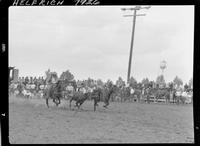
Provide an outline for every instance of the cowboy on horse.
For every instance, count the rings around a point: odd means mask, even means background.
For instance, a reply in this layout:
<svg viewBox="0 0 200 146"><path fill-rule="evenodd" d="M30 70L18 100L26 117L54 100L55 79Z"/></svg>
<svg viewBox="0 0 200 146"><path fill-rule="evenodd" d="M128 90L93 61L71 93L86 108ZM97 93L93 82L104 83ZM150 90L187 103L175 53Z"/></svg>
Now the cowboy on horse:
<svg viewBox="0 0 200 146"><path fill-rule="evenodd" d="M45 90L44 91L44 95L46 99L47 108L48 107L49 107L48 103L48 99L50 98L54 100L53 101L56 105L57 107L60 103L60 98L62 98L62 86L63 88L61 80L58 80L55 75L54 73L50 73L48 74L47 75L46 82L47 86Z"/></svg>

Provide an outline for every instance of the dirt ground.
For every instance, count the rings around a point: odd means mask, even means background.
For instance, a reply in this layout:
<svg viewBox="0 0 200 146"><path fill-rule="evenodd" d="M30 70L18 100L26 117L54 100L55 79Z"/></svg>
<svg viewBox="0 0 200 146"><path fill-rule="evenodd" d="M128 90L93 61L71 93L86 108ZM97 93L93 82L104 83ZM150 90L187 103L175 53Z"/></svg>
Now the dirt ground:
<svg viewBox="0 0 200 146"><path fill-rule="evenodd" d="M89 101L85 102L82 107L82 110L69 110L69 101L65 100L61 101L63 103L57 107L50 100L50 109L46 107L44 99L25 99L13 97L9 97L9 142L12 144L51 144L58 143L56 144L71 143L194 143L193 116L193 108L191 104L189 105L158 104L153 103L149 104L141 103L129 103L111 102L107 110L101 106L104 104L100 102L96 112L93 111L93 102Z"/></svg>

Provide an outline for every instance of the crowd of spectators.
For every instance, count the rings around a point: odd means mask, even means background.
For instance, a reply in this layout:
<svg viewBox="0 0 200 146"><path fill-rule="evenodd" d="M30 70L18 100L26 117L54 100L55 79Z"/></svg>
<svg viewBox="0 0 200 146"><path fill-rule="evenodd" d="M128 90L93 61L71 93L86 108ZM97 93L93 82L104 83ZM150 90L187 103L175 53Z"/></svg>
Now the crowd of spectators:
<svg viewBox="0 0 200 146"><path fill-rule="evenodd" d="M133 85L128 84L130 85L124 83L120 84L116 82L115 84L112 81L108 80L107 82L103 82L100 80L87 79L89 80L76 80L78 81L72 80L76 84L69 83L67 87L66 88L67 93L71 93L74 89L75 90L85 93L88 92L92 92L94 89L99 88L108 88L112 85L116 85L118 89L117 93L111 98L111 100L115 101L115 97L120 97L120 100L123 101L130 99L131 95L134 95L135 91L136 90L140 90L142 95L147 88L163 89L168 88L173 89L177 91L179 91L185 94L192 94L192 89L188 87L176 87L171 83L172 84L167 84L163 87L160 87L159 85L152 82L146 83L148 84L137 83ZM17 82L13 82L10 86L11 90L9 91L13 92L18 89L18 93L22 93L23 90L26 90L30 92L35 95L38 93L42 93L47 85L48 84L53 82L54 79L54 81L58 80L58 78L56 79L52 78L36 77L19 77Z"/></svg>

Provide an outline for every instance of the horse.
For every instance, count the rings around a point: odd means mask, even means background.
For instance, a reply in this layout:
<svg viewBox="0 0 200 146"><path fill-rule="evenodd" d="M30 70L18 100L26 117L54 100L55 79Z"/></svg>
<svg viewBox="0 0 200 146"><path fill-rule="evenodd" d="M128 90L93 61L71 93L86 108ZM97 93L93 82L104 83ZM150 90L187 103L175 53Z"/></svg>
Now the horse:
<svg viewBox="0 0 200 146"><path fill-rule="evenodd" d="M111 85L111 87L105 88L98 88L93 91L91 95L92 96L91 99L94 99L94 111L96 111L96 106L98 106L98 102L102 101L102 103L103 101L105 105L102 106L106 108L107 108L108 104L109 106L109 101L111 97L112 94L116 92L117 88L115 85Z"/></svg>
<svg viewBox="0 0 200 146"><path fill-rule="evenodd" d="M64 85L60 79L59 81L58 81L55 83L54 83L47 85L46 89L44 89L44 94L43 96L46 100L46 104L49 109L49 107L48 100L51 99L53 99L53 101L56 105L57 106L61 103L60 101L63 96L62 91L64 87Z"/></svg>

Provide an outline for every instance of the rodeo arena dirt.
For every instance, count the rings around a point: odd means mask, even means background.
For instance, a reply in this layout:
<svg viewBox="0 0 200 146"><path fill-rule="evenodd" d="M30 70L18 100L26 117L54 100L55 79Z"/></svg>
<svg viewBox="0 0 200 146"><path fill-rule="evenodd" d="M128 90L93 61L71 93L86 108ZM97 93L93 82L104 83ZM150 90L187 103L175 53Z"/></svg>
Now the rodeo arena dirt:
<svg viewBox="0 0 200 146"><path fill-rule="evenodd" d="M75 81L64 81L60 80L54 81L52 77L50 81L44 80L32 82L25 81L11 82L9 89L9 140L11 144L47 144L80 143L194 143L193 117L192 94L191 96L192 91L187 92L183 90L179 93L177 89L164 88L162 89L149 86L132 88L125 86L120 87L112 83L108 84L106 83L101 86L94 84L93 88L87 87L84 83L80 84Z"/></svg>

